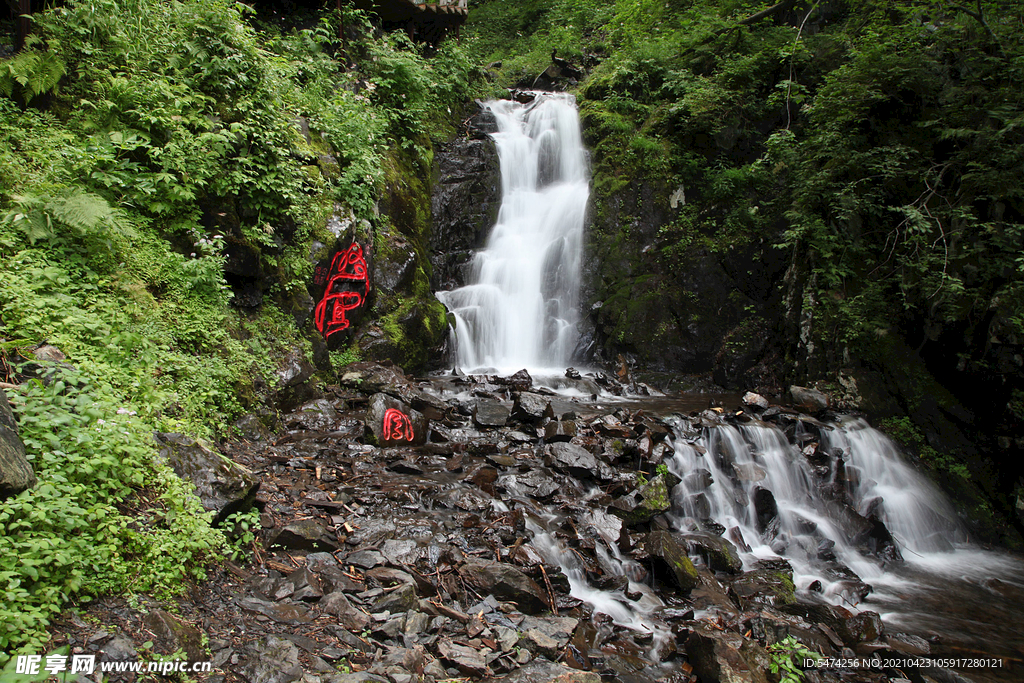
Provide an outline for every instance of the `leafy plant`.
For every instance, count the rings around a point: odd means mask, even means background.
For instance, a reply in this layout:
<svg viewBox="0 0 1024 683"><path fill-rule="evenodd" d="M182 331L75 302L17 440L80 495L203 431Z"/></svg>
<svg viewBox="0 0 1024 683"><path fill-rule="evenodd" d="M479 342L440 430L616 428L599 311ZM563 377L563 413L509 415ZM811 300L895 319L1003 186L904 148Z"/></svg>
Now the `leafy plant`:
<svg viewBox="0 0 1024 683"><path fill-rule="evenodd" d="M769 668L772 673L780 676L780 683L801 683L804 679L803 671L801 667L804 660L809 659L818 659L820 655L811 650L790 635L778 642L770 645L766 648L771 659Z"/></svg>

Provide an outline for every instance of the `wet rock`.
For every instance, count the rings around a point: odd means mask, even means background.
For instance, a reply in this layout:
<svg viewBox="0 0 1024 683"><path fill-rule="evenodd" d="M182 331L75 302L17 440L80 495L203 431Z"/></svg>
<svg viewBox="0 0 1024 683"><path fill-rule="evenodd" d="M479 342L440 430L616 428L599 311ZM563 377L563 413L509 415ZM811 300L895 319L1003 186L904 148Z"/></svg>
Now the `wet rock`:
<svg viewBox="0 0 1024 683"><path fill-rule="evenodd" d="M312 552L322 551L329 552L339 549L340 545L335 535L326 529L318 519L307 519L294 522L284 527L272 530L266 541L268 547L278 546L293 550L304 550Z"/></svg>
<svg viewBox="0 0 1024 683"><path fill-rule="evenodd" d="M242 597L237 600L238 605L244 609L261 614L279 623L296 625L308 623L312 620L308 615L308 609L300 605L287 603L273 603L250 597Z"/></svg>
<svg viewBox="0 0 1024 683"><path fill-rule="evenodd" d="M670 532L660 530L649 533L644 540L642 548L652 566L656 576L668 576L674 579L674 583L683 591L691 590L699 584L699 577L696 569L687 555L685 546L678 541Z"/></svg>
<svg viewBox="0 0 1024 683"><path fill-rule="evenodd" d="M445 637L438 642L438 651L443 659L464 674L471 676L480 677L491 674L482 654L478 651L468 647L456 644Z"/></svg>
<svg viewBox="0 0 1024 683"><path fill-rule="evenodd" d="M180 478L193 483L197 496L206 510L215 512L214 525L222 523L227 516L237 512L244 512L252 507L260 484L248 469L230 460L215 449L211 444L185 435L172 433L156 433L155 437L159 450L159 457L169 464Z"/></svg>
<svg viewBox="0 0 1024 683"><path fill-rule="evenodd" d="M206 659L206 653L202 641L202 633L196 628L190 624L183 623L162 609L153 609L143 620L144 625L155 637L157 645L167 654L182 650L192 662Z"/></svg>
<svg viewBox="0 0 1024 683"><path fill-rule="evenodd" d="M767 476L766 470L754 463L734 463L733 468L736 478L743 482L756 482L763 481Z"/></svg>
<svg viewBox="0 0 1024 683"><path fill-rule="evenodd" d="M756 393L750 392L746 392L741 399L743 404L750 407L763 410L769 408L769 401L764 397Z"/></svg>
<svg viewBox="0 0 1024 683"><path fill-rule="evenodd" d="M318 399L302 405L295 411L285 416L283 420L288 429L303 429L311 431L328 432L333 430L338 420L338 414L330 402L325 399Z"/></svg>
<svg viewBox="0 0 1024 683"><path fill-rule="evenodd" d="M558 664L544 660L538 660L529 663L501 680L505 683L601 683L601 675L591 671L582 671L570 668L562 664Z"/></svg>
<svg viewBox="0 0 1024 683"><path fill-rule="evenodd" d="M418 605L418 597L414 586L409 584L403 584L386 594L375 603L371 611L375 613L387 611L395 614L415 609Z"/></svg>
<svg viewBox="0 0 1024 683"><path fill-rule="evenodd" d="M514 602L523 613L534 614L547 610L547 600L545 594L536 583L513 565L502 563L479 560L473 560L461 566L458 571L462 579L482 593L490 593L500 600Z"/></svg>
<svg viewBox="0 0 1024 683"><path fill-rule="evenodd" d="M579 620L568 617L536 617L527 615L518 627L522 630L534 630L555 641L558 648L563 648L568 642L579 624Z"/></svg>
<svg viewBox="0 0 1024 683"><path fill-rule="evenodd" d="M497 487L513 495L518 495L540 500L548 497L560 488L559 484L549 475L539 469L532 469L525 473L516 473L500 476L497 481Z"/></svg>
<svg viewBox="0 0 1024 683"><path fill-rule="evenodd" d="M559 420L555 421L551 421L544 425L544 437L546 441L550 443L559 442L567 442L577 435L577 428L575 422L570 420Z"/></svg>
<svg viewBox="0 0 1024 683"><path fill-rule="evenodd" d="M812 414L818 414L828 409L830 404L827 396L821 392L810 388L794 385L790 385L789 391L793 404L800 411Z"/></svg>
<svg viewBox="0 0 1024 683"><path fill-rule="evenodd" d="M110 661L136 661L138 657L137 653L131 641L123 636L119 635L113 638L105 644L99 652L98 660L103 662Z"/></svg>
<svg viewBox="0 0 1024 683"><path fill-rule="evenodd" d="M742 564L735 546L726 539L708 534L688 533L690 534L678 534L678 540L685 544L688 555L700 555L707 566L713 570L731 573L738 573L742 568Z"/></svg>
<svg viewBox="0 0 1024 683"><path fill-rule="evenodd" d="M691 631L686 641L686 652L691 665L701 680L716 681L723 683L768 683L767 673L770 661L767 653L752 640L744 638L736 633L717 631L702 626Z"/></svg>
<svg viewBox="0 0 1024 683"><path fill-rule="evenodd" d="M255 442L259 442L267 440L270 436L270 432L257 415L249 413L244 415L233 423L232 427L235 433L243 439Z"/></svg>
<svg viewBox="0 0 1024 683"><path fill-rule="evenodd" d="M25 456L24 446L19 437L16 422L5 392L0 389L0 500L17 494L35 485L37 481L31 466Z"/></svg>
<svg viewBox="0 0 1024 683"><path fill-rule="evenodd" d="M475 404L473 411L473 421L478 427L485 428L500 428L506 425L510 415L510 409L498 402L480 401Z"/></svg>
<svg viewBox="0 0 1024 683"><path fill-rule="evenodd" d="M324 596L319 603L320 611L335 616L341 626L353 633L361 633L371 621L371 617L353 606L343 592L336 591Z"/></svg>
<svg viewBox="0 0 1024 683"><path fill-rule="evenodd" d="M546 463L551 467L559 471L564 472L581 479L594 478L599 468L599 461L589 451L575 444L563 442L549 444L546 448Z"/></svg>
<svg viewBox="0 0 1024 683"><path fill-rule="evenodd" d="M761 487L757 487L754 493L753 499L757 519L756 523L758 531L763 534L774 528L777 524L778 512L777 504L771 491Z"/></svg>
<svg viewBox="0 0 1024 683"><path fill-rule="evenodd" d="M317 601L324 595L320 578L312 571L308 567L308 562L307 565L296 570L287 576L287 580L293 586L293 592L291 596L292 600Z"/></svg>
<svg viewBox="0 0 1024 683"><path fill-rule="evenodd" d="M447 409L447 405L439 399L419 389L407 378L399 367L392 365L383 365L372 362L358 362L345 367L339 381L342 385L354 388L365 394L384 393L425 415L427 419L440 420Z"/></svg>
<svg viewBox="0 0 1024 683"><path fill-rule="evenodd" d="M315 372L315 368L306 358L302 350L297 348L291 350L280 360L276 371L279 381L279 388L289 388L297 386L307 381Z"/></svg>
<svg viewBox="0 0 1024 683"><path fill-rule="evenodd" d="M250 683L290 683L302 678L303 671L300 665L298 648L291 641L275 636L269 636L251 648L250 653L244 662L236 671L242 678Z"/></svg>
<svg viewBox="0 0 1024 683"><path fill-rule="evenodd" d="M502 377L498 378L496 383L502 385L510 387L513 391L522 392L528 391L532 386L532 378L525 368L508 377Z"/></svg>
<svg viewBox="0 0 1024 683"><path fill-rule="evenodd" d="M708 469L697 469L685 474L683 481L684 487L688 490L692 491L697 490L699 491L708 488L714 481L712 474Z"/></svg>
<svg viewBox="0 0 1024 683"><path fill-rule="evenodd" d="M664 475L659 475L635 491L614 501L608 509L609 512L622 518L627 525L632 526L648 522L656 516L670 510L671 504L667 483Z"/></svg>
<svg viewBox="0 0 1024 683"><path fill-rule="evenodd" d="M559 651L559 642L536 629L527 629L518 640L519 646L526 649L535 655L542 656L552 659L557 658Z"/></svg>
<svg viewBox="0 0 1024 683"><path fill-rule="evenodd" d="M539 394L523 392L513 394L514 401L512 411L512 416L519 420L536 423L546 419L554 419L554 411L550 399Z"/></svg>
<svg viewBox="0 0 1024 683"><path fill-rule="evenodd" d="M421 445L427 441L428 424L427 418L421 413L400 400L383 393L377 393L370 396L365 419L366 427L375 443L383 447L398 446Z"/></svg>
<svg viewBox="0 0 1024 683"><path fill-rule="evenodd" d="M793 604L796 600L795 589L791 576L783 572L764 568L760 568L743 574L733 582L730 588L731 592L737 599L742 609L754 609L758 605L766 605L776 607Z"/></svg>

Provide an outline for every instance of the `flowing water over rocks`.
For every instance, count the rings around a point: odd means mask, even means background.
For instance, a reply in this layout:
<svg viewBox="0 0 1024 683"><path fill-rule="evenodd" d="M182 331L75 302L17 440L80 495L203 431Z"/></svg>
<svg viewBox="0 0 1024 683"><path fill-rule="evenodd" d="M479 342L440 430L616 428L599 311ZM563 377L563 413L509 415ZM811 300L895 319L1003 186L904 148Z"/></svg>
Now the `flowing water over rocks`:
<svg viewBox="0 0 1024 683"><path fill-rule="evenodd" d="M589 192L585 154L572 95L539 92L528 105L506 100L487 103L497 122L498 132L494 134L501 166L502 200L497 223L492 230L485 249L474 255L465 287L436 294L455 317L454 334L458 367L470 372L512 372L520 368L556 368L559 372L570 363L577 337L579 275L582 253L582 232Z"/></svg>
<svg viewBox="0 0 1024 683"><path fill-rule="evenodd" d="M282 418L286 431L271 438L227 444L225 453L259 479L263 529L251 566L230 563L165 614L155 601L133 606L107 599L89 610L105 624L101 631L74 617L54 628L71 647L115 658L151 639L159 653L192 646L205 633L218 674L208 680L323 683L440 681L445 680L689 682L778 680L769 675L770 648L790 635L812 650L846 663L805 672L808 681L1008 681L1020 679L1024 643L1017 626L1024 604L1019 558L969 549L943 502L867 423L829 414L813 417L765 401L736 410L700 409L664 397L617 402L614 396L571 398L534 385L528 374L411 380L395 368L363 363L347 368L343 385ZM379 446L379 405L419 414L419 445ZM946 661L950 657L1000 658L1002 669ZM627 394L630 388L595 374L578 379Z"/></svg>

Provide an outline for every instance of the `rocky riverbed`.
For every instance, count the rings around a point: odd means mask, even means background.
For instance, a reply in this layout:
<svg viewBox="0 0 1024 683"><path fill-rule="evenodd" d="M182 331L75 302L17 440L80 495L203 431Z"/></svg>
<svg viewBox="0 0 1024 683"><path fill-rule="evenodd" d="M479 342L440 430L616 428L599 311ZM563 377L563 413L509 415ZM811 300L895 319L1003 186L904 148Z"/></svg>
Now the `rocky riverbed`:
<svg viewBox="0 0 1024 683"><path fill-rule="evenodd" d="M704 431L723 425L773 424L798 448L857 550L882 566L900 564L900 549L879 517L863 516L850 506L847 490L857 471L824 446L832 415L814 393L796 397L805 413L749 394L742 405L675 412L647 412L635 402L617 403L610 396L654 394L652 388L569 371L563 383L574 399L537 386L525 371L509 377L447 377L415 382L395 367L362 363L341 372L341 381L280 418L280 428L272 434L253 415L238 422L241 438L217 448L179 435L158 435L162 456L195 482L205 505L222 517L256 503L262 528L246 561L225 562L178 600L104 599L54 625L55 644L111 660L182 651L189 660L213 660L214 671L199 680L259 683L428 683L449 680L673 683L778 681L772 667L795 642L819 655L861 664L806 670L807 681L959 681L960 674L942 667L884 666L884 660L916 660L944 653L942 638L929 633L897 633L858 603L873 590L821 540L812 559L833 588L827 601L820 583L796 591L792 564L783 559L751 559L749 543L794 543L778 530L778 505L769 490L757 488L758 540L700 514L708 469L679 472L668 466L680 443L699 450ZM728 462L737 481L764 478L756 464Z"/></svg>

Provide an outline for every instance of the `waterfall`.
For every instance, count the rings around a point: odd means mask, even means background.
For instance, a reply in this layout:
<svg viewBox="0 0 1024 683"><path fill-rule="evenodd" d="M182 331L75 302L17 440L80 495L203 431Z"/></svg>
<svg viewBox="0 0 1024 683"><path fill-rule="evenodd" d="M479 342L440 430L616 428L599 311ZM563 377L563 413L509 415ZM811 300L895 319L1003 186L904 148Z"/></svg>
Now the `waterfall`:
<svg viewBox="0 0 1024 683"><path fill-rule="evenodd" d="M738 426L725 424L705 428L701 438L689 442L677 436L668 468L683 481L675 488L673 525L679 532L699 531L717 523L741 552L746 569L759 559L782 557L790 561L798 589L819 581L826 596L849 601L852 573L864 581L874 581L885 574L879 554L865 551L871 543L891 543L890 558L904 557L915 562L931 553L953 550L968 539L945 496L901 458L893 442L859 418L832 425L819 425L815 437L821 440L811 460L774 425L758 422ZM797 423L796 432L799 437L802 423ZM872 526L874 519L885 527Z"/></svg>
<svg viewBox="0 0 1024 683"><path fill-rule="evenodd" d="M584 217L589 193L586 162L574 97L566 94L541 93L528 105L510 101L492 101L485 105L495 116L499 130L494 135L501 169L502 201L497 222L484 249L476 254L470 265L466 286L436 295L455 317L454 340L457 366L468 372L514 372L524 367L543 375L545 369L559 373L570 363L577 336L579 277Z"/></svg>

